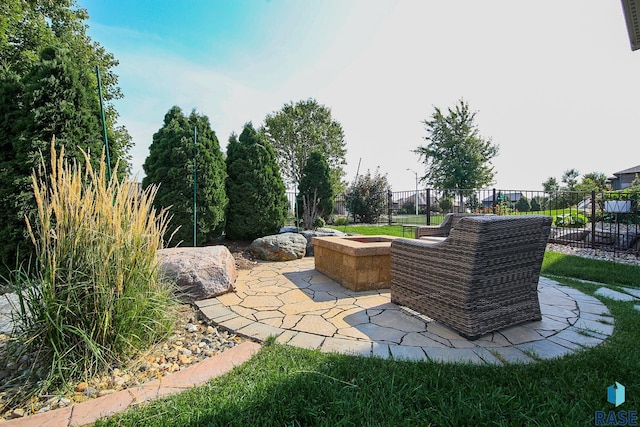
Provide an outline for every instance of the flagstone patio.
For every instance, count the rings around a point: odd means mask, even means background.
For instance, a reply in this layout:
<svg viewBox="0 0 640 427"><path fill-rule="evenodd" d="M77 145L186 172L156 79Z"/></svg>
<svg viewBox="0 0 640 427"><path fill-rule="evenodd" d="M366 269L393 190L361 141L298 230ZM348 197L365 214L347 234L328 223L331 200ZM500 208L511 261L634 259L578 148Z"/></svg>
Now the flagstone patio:
<svg viewBox="0 0 640 427"><path fill-rule="evenodd" d="M264 262L250 270L240 270L236 285L236 291L196 303L204 316L220 325L237 333L261 340L273 335L279 343L328 352L336 352L375 357L487 364L500 364L514 362L529 362L563 356L600 344L613 333L614 320L606 306L597 299L543 277L539 283L539 296L543 317L541 321L530 322L488 334L474 341L466 340L453 330L414 311L391 303L389 289L356 292L348 289L314 269L314 258L304 258L299 260L286 262Z"/></svg>

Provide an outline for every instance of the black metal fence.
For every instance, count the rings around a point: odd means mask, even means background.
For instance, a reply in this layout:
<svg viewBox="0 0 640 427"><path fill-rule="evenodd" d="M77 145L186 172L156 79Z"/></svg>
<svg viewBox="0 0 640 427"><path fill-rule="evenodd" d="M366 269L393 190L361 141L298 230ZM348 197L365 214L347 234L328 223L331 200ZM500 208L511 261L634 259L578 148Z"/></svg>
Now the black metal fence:
<svg viewBox="0 0 640 427"><path fill-rule="evenodd" d="M402 225L409 236L413 227L423 225L438 225L448 212L487 213L501 215L543 214L554 218L550 241L580 247L586 247L619 252L632 252L637 255L640 251L640 218L638 208L638 197L640 193L631 189L605 192L587 191L557 191L553 192L497 189L455 190L422 189L418 190L361 195L342 194L335 198L334 213L328 222L342 225L346 223L368 223L392 225ZM290 192L289 197L293 212L295 196Z"/></svg>

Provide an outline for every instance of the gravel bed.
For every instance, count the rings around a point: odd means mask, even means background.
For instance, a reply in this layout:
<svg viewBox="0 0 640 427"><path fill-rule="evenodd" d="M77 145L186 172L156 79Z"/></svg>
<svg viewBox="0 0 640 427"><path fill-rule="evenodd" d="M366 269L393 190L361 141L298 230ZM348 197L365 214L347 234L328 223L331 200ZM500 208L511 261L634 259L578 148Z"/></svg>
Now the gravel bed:
<svg viewBox="0 0 640 427"><path fill-rule="evenodd" d="M603 260L632 265L640 265L640 258L633 253L625 252L613 252L600 249L582 248L574 247L567 245L549 243L547 246L547 251L557 252L559 253L578 256L586 258Z"/></svg>
<svg viewBox="0 0 640 427"><path fill-rule="evenodd" d="M185 368L243 342L247 339L216 327L208 322L197 318L197 312L191 305L185 304L178 308L175 331L173 335L139 355L127 365L114 369L107 375L97 376L75 384L68 392L38 397L17 405L8 405L7 400L17 390L0 386L0 421L18 418L55 409L106 395L156 379ZM7 384L9 380L18 376L26 368L18 363L7 363L7 344L10 336L0 333L0 384Z"/></svg>
<svg viewBox="0 0 640 427"><path fill-rule="evenodd" d="M10 337L6 330L0 329L0 422L7 420L44 412L106 395L156 379L185 368L247 340L247 338L236 335L216 326L212 323L198 318L197 310L191 304L184 304L178 307L174 334L151 348L131 361L128 365L115 368L107 375L97 376L75 384L68 392L36 397L30 401L9 405L8 398L16 394L17 389L5 386L13 379L18 378L27 367L27 361L12 362L16 357L11 358L8 352ZM232 241L222 238L212 243L226 245L236 261L236 269L247 270L252 268L257 264L248 250L251 241Z"/></svg>

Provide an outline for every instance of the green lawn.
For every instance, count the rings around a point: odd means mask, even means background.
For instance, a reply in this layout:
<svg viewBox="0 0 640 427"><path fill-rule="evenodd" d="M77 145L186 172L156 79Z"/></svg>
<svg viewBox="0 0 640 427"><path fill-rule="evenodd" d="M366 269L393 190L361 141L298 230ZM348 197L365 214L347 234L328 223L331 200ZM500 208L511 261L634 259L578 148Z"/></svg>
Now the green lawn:
<svg viewBox="0 0 640 427"><path fill-rule="evenodd" d="M205 385L98 422L97 426L250 426L306 426L311 425L342 426L366 425L379 426L467 425L472 426L566 426L593 425L595 411L631 411L640 409L640 313L631 302L616 302L603 299L615 319L614 333L604 344L563 358L526 365L489 366L388 360L323 353L280 345L271 340L251 360ZM591 295L600 285L581 281L598 280L615 289L620 285L640 288L640 268L552 253L546 253L542 273ZM607 387L616 381L626 386L626 402L617 408L607 402Z"/></svg>
<svg viewBox="0 0 640 427"><path fill-rule="evenodd" d="M350 234L375 235L386 235L403 237L403 227L400 225L381 225L361 226L363 225L355 226L349 225L347 226L328 226L325 228L332 228L345 233ZM408 227L405 231L405 237L413 237L413 234Z"/></svg>

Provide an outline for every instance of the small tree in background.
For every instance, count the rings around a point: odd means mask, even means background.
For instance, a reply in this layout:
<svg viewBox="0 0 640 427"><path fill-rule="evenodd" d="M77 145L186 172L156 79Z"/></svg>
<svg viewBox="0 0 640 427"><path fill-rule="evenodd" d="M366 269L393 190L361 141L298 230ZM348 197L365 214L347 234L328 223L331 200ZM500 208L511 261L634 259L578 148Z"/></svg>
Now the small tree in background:
<svg viewBox="0 0 640 427"><path fill-rule="evenodd" d="M523 195L524 196L521 196L517 202L516 201L515 208L520 212L529 212L533 209L532 208L531 204L527 198Z"/></svg>
<svg viewBox="0 0 640 427"><path fill-rule="evenodd" d="M284 225L289 207L284 185L273 149L264 136L256 131L251 123L247 123L238 139L235 134L230 137L226 152L227 156L226 163L227 169L226 190L229 197L229 202L227 210L226 233L227 237L233 240L252 239L275 233Z"/></svg>
<svg viewBox="0 0 640 427"><path fill-rule="evenodd" d="M575 191L582 191L586 192L591 191L610 191L611 189L610 183L608 181L607 175L601 172L593 172L583 175L581 182L575 185Z"/></svg>
<svg viewBox="0 0 640 427"><path fill-rule="evenodd" d="M197 180L197 216L196 238L198 243L205 243L212 238L222 235L224 227L224 215L227 203L225 188L225 179L226 175L224 159L215 133L211 128L208 118L193 111L188 118L184 115L179 107L173 106L165 116L163 125L160 130L153 135L153 141L150 147L150 153L143 166L146 175L141 183L145 189L153 184L160 184L154 203L157 208L171 207L172 222L165 236L166 242L176 227L180 227L173 237L172 243L193 246L193 224L194 214L193 210L194 148L194 126L197 130L196 170Z"/></svg>
<svg viewBox="0 0 640 427"><path fill-rule="evenodd" d="M578 178L580 174L578 170L573 168L563 171L562 182L566 184L566 189L569 191L574 191L576 186L578 182Z"/></svg>
<svg viewBox="0 0 640 427"><path fill-rule="evenodd" d="M459 196L460 206L463 206L463 198L470 195L475 188L482 188L492 182L495 174L491 161L499 152L499 147L491 143L491 139L485 139L480 136L475 120L476 113L470 111L468 104L461 99L454 109L449 109L446 115L437 107L429 120L423 120L428 135L424 138L430 143L426 146L420 146L413 152L418 153L426 168L426 173L421 179L436 188L441 188L448 192L453 192Z"/></svg>
<svg viewBox="0 0 640 427"><path fill-rule="evenodd" d="M531 200L531 210L535 212L539 211L544 210L544 208L548 199L544 197L538 196L534 196Z"/></svg>
<svg viewBox="0 0 640 427"><path fill-rule="evenodd" d="M291 102L283 106L281 110L267 115L265 119L265 133L275 152L283 177L292 183L299 183L302 178L302 170L308 158L313 151L319 151L323 153L330 167L331 180L335 195L341 193L344 188L342 184L342 178L344 174L343 166L345 162L346 149L342 127L331 115L331 109L319 103L314 99L306 99L295 103Z"/></svg>
<svg viewBox="0 0 640 427"><path fill-rule="evenodd" d="M376 223L386 210L387 206L386 202L387 198L387 192L389 188L388 180L386 175L381 175L378 167L373 177L369 171L363 176L358 177L349 189L350 209L354 216L355 222L372 223Z"/></svg>
<svg viewBox="0 0 640 427"><path fill-rule="evenodd" d="M448 213L453 211L454 203L453 199L449 196L443 196L439 201L439 206L443 213Z"/></svg>
<svg viewBox="0 0 640 427"><path fill-rule="evenodd" d="M298 186L297 206L300 211L301 209L304 228L309 229L315 228L317 218L321 218L326 221L332 213L334 200L334 195L331 183L330 170L327 160L320 152L314 151L308 158L302 171L302 177Z"/></svg>
<svg viewBox="0 0 640 427"><path fill-rule="evenodd" d="M546 181L542 183L543 189L543 190L551 196L556 192L559 190L560 186L556 178L554 177L549 177Z"/></svg>
<svg viewBox="0 0 640 427"><path fill-rule="evenodd" d="M480 211L484 208L483 207L482 203L479 201L477 193L472 193L467 199L465 202L465 207L466 207L472 212Z"/></svg>

